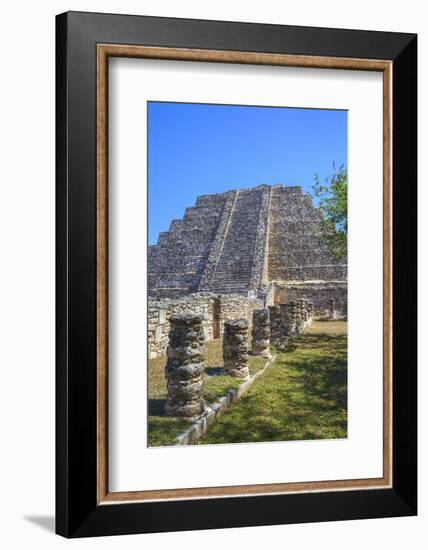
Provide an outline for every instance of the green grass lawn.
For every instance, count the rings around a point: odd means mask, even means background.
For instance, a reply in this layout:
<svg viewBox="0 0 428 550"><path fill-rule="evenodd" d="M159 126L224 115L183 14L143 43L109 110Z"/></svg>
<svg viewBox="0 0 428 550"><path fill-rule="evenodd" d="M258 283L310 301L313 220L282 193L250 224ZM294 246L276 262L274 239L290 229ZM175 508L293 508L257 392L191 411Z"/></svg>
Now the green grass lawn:
<svg viewBox="0 0 428 550"><path fill-rule="evenodd" d="M286 352L276 352L276 360L263 376L258 378L241 400L232 405L211 427L199 443L203 444L300 440L343 438L347 437L347 323L343 321L316 321L297 338Z"/></svg>
<svg viewBox="0 0 428 550"><path fill-rule="evenodd" d="M171 445L176 437L189 426L189 421L185 419L174 419L164 415L164 406L167 393L164 369L166 362L165 356L149 360L149 377L148 381L149 391L148 444L152 446ZM203 387L203 398L208 403L212 403L225 394L230 389L238 387L244 381L225 375L218 375L223 363L222 354L222 339L217 339L206 343L205 373ZM266 360L258 357L250 357L249 363L250 375L254 374L265 365Z"/></svg>

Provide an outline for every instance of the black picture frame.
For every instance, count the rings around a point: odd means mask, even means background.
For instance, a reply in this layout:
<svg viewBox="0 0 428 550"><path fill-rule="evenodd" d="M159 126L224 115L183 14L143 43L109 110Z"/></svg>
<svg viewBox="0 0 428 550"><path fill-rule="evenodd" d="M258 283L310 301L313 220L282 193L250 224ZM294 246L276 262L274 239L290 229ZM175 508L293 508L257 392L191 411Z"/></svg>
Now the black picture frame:
<svg viewBox="0 0 428 550"><path fill-rule="evenodd" d="M416 262L417 240L417 35L410 34L165 18L73 12L67 12L56 17L56 399L56 533L66 537L77 537L326 521L415 515L417 511L417 339ZM393 344L392 360L393 366L393 479L392 488L331 491L224 498L97 504L97 476L96 271L96 173L97 169L96 116L96 47L99 43L318 56L328 56L392 61L393 108L392 112L393 186L392 202L393 300L392 318Z"/></svg>

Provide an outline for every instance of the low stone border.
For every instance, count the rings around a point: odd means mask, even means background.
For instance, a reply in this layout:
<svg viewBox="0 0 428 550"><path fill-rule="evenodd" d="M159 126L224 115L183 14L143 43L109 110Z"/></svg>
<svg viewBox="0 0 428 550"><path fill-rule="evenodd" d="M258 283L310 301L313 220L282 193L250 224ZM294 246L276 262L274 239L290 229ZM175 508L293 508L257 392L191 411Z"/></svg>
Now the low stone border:
<svg viewBox="0 0 428 550"><path fill-rule="evenodd" d="M272 356L266 363L263 368L252 376L237 388L228 390L227 393L212 404L206 406L205 410L202 416L197 419L190 427L176 437L174 446L192 445L196 444L200 437L204 435L209 427L214 423L217 418L227 410L232 403L238 401L248 390L257 378L262 375L273 362L277 356Z"/></svg>

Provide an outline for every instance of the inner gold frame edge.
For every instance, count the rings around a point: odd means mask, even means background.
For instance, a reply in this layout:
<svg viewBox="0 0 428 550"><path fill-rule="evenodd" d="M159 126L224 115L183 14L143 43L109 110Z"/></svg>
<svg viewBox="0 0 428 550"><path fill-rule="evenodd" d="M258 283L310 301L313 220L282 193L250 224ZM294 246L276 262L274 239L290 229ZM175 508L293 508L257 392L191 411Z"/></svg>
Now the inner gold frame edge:
<svg viewBox="0 0 428 550"><path fill-rule="evenodd" d="M383 60L368 60L364 59L229 51L102 44L97 44L97 169L96 184L97 212L96 216L97 230L97 445L97 505L125 502L136 502L174 499L235 497L266 494L383 488L392 487L392 261L392 62ZM108 61L109 57L124 57L173 60L287 66L291 67L340 69L374 71L383 72L383 477L379 478L264 484L233 486L118 492L109 492L108 487Z"/></svg>

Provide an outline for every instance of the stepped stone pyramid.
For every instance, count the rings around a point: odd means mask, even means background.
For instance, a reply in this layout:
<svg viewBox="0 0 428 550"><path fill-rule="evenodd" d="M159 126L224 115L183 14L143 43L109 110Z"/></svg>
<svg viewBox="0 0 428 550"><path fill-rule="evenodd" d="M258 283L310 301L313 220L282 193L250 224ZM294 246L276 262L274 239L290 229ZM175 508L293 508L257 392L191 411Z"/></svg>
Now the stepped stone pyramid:
<svg viewBox="0 0 428 550"><path fill-rule="evenodd" d="M312 203L310 196L303 193L300 187L262 185L257 187L198 197L195 206L186 209L183 219L172 221L169 231L160 233L157 244L149 247L148 266L149 294L154 297L174 298L197 292L209 292L220 294L262 295L270 282L307 282L346 281L346 264L337 262L325 243L320 238L322 216Z"/></svg>

